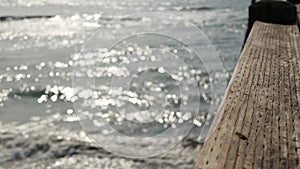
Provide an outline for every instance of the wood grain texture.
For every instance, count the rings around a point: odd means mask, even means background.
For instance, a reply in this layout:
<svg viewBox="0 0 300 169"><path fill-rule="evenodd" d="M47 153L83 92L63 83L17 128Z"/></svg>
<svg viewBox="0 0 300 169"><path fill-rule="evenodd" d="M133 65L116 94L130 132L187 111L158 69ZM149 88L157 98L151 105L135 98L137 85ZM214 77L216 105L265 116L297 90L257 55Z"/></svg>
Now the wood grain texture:
<svg viewBox="0 0 300 169"><path fill-rule="evenodd" d="M299 160L300 158L300 40L298 28L296 25L287 26L255 22L238 62L232 78L227 90L222 104L219 110L219 121L215 122L214 130L210 134L202 148L198 157L195 169L272 169L286 169L284 168L296 169L300 168Z"/></svg>

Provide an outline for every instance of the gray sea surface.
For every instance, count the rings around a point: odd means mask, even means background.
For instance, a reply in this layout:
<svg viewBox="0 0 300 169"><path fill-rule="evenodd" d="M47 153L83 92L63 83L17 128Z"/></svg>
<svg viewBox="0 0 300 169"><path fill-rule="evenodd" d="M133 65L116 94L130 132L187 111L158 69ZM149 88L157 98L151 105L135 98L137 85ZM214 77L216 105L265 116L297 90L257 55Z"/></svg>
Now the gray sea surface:
<svg viewBox="0 0 300 169"><path fill-rule="evenodd" d="M242 47L247 26L248 8L250 1L240 0L168 0L164 1L152 0L50 0L2 0L0 4L0 140L0 168L74 168L129 169L133 168L166 169L178 168L183 169L192 169L203 141L199 138L201 129L214 115L208 115L210 110L215 112L222 98L224 90L218 83L228 83L234 69ZM175 33L188 35L190 40L187 45L202 48L205 54L206 42L194 32L187 32L181 21L167 23L162 20L132 15L145 12L158 12L178 16L193 24L206 35L214 46L223 65L221 70L214 61L203 63L193 59L193 53L177 41L161 36L147 34L143 36L130 38L124 43L117 44L110 52L110 59L100 58L90 53L81 54L81 49L95 33L100 37L93 47L104 46L115 38L116 33L127 35L132 31L143 32L147 28L158 30L172 29ZM109 136L110 131L103 127L103 120L122 134L132 136L154 136L169 127L178 127L187 128L193 125L191 132L178 144L163 154L148 158L132 158L119 156L105 150L101 144L94 143L88 136L102 132L96 141L122 149L128 148L129 153L143 153L144 147L137 149L131 149L132 145L121 141L119 145L111 143L118 137ZM128 70L124 63L154 62L158 57L171 68L178 71L176 78L200 88L197 94L187 89L188 96L181 98L179 89L173 75L169 76L160 69L150 69L139 74L139 78L133 78L128 89L117 88L120 95L117 102L111 98L110 82L113 75L120 77L130 77L132 71L139 68L138 64L130 65ZM96 85L89 85L98 98L90 103L86 95L89 91L79 85L74 89L74 77L83 82L96 78ZM150 105L159 105L166 102L163 117L159 118L156 111L148 112ZM97 105L97 112L93 114L74 107L76 101L87 107ZM169 59L174 53L190 65L188 70ZM137 125L128 121L148 121L158 116L151 125ZM140 112L125 112L128 119L121 116L123 108L140 110ZM205 66L216 67L221 73L214 73L206 71ZM166 135L165 140L172 140L181 136L180 132L175 135ZM179 103L189 102L188 108L180 110ZM123 58L127 54L131 55L128 61ZM100 48L101 52L106 52L109 48ZM170 27L159 27L163 22ZM214 92L211 92L211 84L215 85ZM174 125L173 121L178 121L181 125ZM122 84L127 82L116 78ZM199 114L189 113L195 111ZM118 110L115 105L120 105ZM78 119L82 120L81 126Z"/></svg>

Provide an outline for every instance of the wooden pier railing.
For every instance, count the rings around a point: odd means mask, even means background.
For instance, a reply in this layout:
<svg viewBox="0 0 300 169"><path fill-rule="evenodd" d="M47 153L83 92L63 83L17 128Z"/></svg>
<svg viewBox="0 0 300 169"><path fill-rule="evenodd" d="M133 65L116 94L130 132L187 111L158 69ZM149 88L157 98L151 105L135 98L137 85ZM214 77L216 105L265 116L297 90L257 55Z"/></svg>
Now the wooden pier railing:
<svg viewBox="0 0 300 169"><path fill-rule="evenodd" d="M300 59L300 39L298 27L295 25L282 25L270 24L256 21L254 25L243 50L226 93L223 103L220 109L220 119L215 128L207 139L200 152L195 169L261 169L267 169L272 168L285 169L289 168L293 169L300 168Z"/></svg>
<svg viewBox="0 0 300 169"><path fill-rule="evenodd" d="M297 8L291 3L275 1L265 1L251 5L249 12L249 16L248 33L244 47L225 95L212 129L203 146L198 157L195 169L300 169L300 37L299 30L300 4L296 4ZM300 3L300 0L293 0L293 3ZM281 11L281 13L276 13L276 11Z"/></svg>

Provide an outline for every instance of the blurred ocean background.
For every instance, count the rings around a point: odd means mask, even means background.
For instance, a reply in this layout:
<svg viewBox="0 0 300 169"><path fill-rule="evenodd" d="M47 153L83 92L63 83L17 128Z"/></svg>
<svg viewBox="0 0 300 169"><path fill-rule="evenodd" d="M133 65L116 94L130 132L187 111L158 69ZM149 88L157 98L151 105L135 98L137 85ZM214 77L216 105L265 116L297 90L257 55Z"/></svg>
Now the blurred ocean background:
<svg viewBox="0 0 300 169"><path fill-rule="evenodd" d="M201 107L195 121L185 113L176 116L183 121L196 124L190 134L178 145L166 153L156 157L136 159L122 157L109 153L96 144L90 142L79 124L79 119L75 112L73 102L81 98L80 92L76 93L72 92L72 79L74 67L78 62L79 52L87 40L101 27L104 41L99 43L104 43L112 37L105 37L111 32L117 31L125 33L129 30L122 29L122 25L128 25L134 29L146 24L147 20L139 18L122 17L127 15L145 12L161 12L179 16L192 23L205 33L215 47L223 64L226 82L229 81L242 47L247 26L249 0L230 0L226 1L216 0L168 0L164 1L152 0L143 1L139 0L44 0L2 0L0 4L0 119L0 168L74 168L129 169L133 168L166 169L173 168L188 169L192 168L201 145L199 138L199 132L208 116L210 101L220 102L222 95L211 96L207 86L224 78L216 76L209 78L200 65L186 75L186 77L198 77L198 85L203 88L200 92ZM105 107L99 117L109 119L122 133L133 134L137 132L136 126L123 126L111 110L112 105L103 103L106 98L102 95L100 106ZM106 77L109 72L110 68L105 66L105 72L98 71L93 77ZM173 85L166 82L166 86L159 86L168 90L172 90ZM176 97L170 96L172 107L176 107ZM164 42L164 48L169 49L171 45ZM121 24L116 26L111 24L114 20ZM195 36L195 45L201 45ZM173 23L174 27L180 27L180 23ZM100 94L104 90L103 86L99 90ZM156 84L148 84L152 88ZM177 29L179 34L181 29ZM163 125L167 121L163 120ZM102 138L104 143L106 138Z"/></svg>

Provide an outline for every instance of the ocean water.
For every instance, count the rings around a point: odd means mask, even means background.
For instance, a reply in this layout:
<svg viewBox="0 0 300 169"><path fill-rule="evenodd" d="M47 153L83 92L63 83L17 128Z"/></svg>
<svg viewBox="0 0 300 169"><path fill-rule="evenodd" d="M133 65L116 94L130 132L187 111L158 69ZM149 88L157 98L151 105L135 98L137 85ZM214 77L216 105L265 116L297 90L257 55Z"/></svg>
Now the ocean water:
<svg viewBox="0 0 300 169"><path fill-rule="evenodd" d="M1 131L0 167L7 168L108 168L192 168L201 145L199 138L203 125L213 117L207 116L210 111L215 111L222 98L223 88L217 86L229 81L242 47L247 23L249 1L231 0L225 2L220 0L201 0L165 1L151 0L147 1L129 0L54 0L50 1L38 0L3 0L0 5L0 117ZM128 35L134 32L142 32L164 30L174 30L175 34L183 34L188 36L188 46L202 47L204 53L207 45L197 33L188 30L188 26L182 26L185 22L192 23L204 33L214 46L223 65L221 68L213 61L204 64L193 59L193 54L185 46L170 38L149 34L128 38L125 43L117 43L110 52L110 59L105 59L89 53L81 53L83 45L91 50L101 48L101 52L106 52L109 48L103 48L116 39L117 35ZM109 145L113 152L124 154L123 149L130 154L145 155L143 145L129 144L129 140L112 144L118 137L110 133L101 120L106 122L121 134L133 137L154 136L167 128L180 128L185 130L194 125L189 135L179 144L166 148L168 141L185 135L185 133L168 134L161 138L166 140L165 144L159 144L161 140L155 140L150 144L159 145L157 149L171 150L161 155L149 158L127 158L112 154L101 148L105 145ZM139 63L150 65L158 57L173 70L178 70L177 77L191 86L186 97L180 97L180 90L175 79L160 69L150 69L143 71L135 77L133 71L139 69ZM146 12L157 12L180 16L182 20L167 22L162 18L153 18L143 15L133 15ZM172 59L174 53L181 57L191 68L187 71ZM110 84L113 75L120 77L132 77L128 89L121 88L127 81L115 77L115 86ZM92 88L97 98L89 100L86 88ZM161 103L165 103L163 117L158 117ZM98 143L92 143L86 135L94 135ZM208 72L205 66L217 68L217 73ZM111 94L110 86L116 87L118 96ZM137 63L124 66L126 54L130 55L128 63ZM187 108L183 110L177 104L188 102ZM197 94L191 90L193 84L200 89ZM143 126L129 121L143 121ZM180 121L182 125L174 125L173 121ZM211 84L215 85L213 94L210 89ZM87 84L94 78L96 84ZM155 105L155 110L151 109L149 105ZM91 36L99 38L90 40ZM153 123L145 123L155 119ZM171 116L175 116L175 120Z"/></svg>

